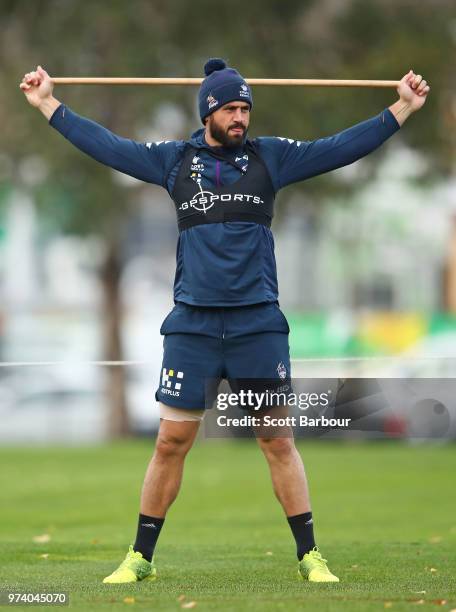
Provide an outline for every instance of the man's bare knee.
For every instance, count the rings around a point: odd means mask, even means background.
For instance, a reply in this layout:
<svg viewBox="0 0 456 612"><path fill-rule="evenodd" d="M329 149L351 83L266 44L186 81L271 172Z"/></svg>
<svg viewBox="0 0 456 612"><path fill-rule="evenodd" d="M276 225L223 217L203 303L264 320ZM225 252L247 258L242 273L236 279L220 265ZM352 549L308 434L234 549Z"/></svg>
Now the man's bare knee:
<svg viewBox="0 0 456 612"><path fill-rule="evenodd" d="M276 437L266 438L257 438L258 443L265 455L268 457L280 459L285 457L293 452L294 452L295 447L293 438L282 438Z"/></svg>
<svg viewBox="0 0 456 612"><path fill-rule="evenodd" d="M165 436L159 436L156 443L155 450L155 454L161 456L165 457L169 457L179 455L185 455L189 450L191 446L191 442L187 440L170 435Z"/></svg>
<svg viewBox="0 0 456 612"><path fill-rule="evenodd" d="M157 438L155 449L155 455L166 459L175 456L185 456L191 448L199 426L199 422L184 422L162 421Z"/></svg>

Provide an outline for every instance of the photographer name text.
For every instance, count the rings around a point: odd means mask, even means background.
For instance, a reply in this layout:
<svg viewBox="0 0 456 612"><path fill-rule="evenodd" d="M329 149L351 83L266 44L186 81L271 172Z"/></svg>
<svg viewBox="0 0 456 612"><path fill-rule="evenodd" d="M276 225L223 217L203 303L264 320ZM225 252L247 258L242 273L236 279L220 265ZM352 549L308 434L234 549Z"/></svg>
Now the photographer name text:
<svg viewBox="0 0 456 612"><path fill-rule="evenodd" d="M306 415L279 417L273 417L269 415L265 415L262 417L256 417L251 415L247 415L239 418L232 418L225 415L219 415L217 418L217 425L221 427L289 427L348 427L352 419L346 418L328 418L324 416L313 418Z"/></svg>

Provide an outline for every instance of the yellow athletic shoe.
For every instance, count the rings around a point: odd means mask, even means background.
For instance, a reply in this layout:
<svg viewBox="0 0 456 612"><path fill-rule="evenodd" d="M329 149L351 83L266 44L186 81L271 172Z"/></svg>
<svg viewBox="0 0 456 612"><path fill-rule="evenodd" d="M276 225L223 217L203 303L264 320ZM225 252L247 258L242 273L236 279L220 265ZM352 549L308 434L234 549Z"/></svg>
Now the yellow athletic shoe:
<svg viewBox="0 0 456 612"><path fill-rule="evenodd" d="M145 560L140 552L135 552L132 545L129 545L129 550L124 560L117 569L103 580L103 583L114 584L138 582L145 579L148 580L155 580L157 576L157 572L153 562L153 557L151 562Z"/></svg>
<svg viewBox="0 0 456 612"><path fill-rule="evenodd" d="M302 578L311 582L339 582L339 578L331 573L327 566L327 560L323 558L317 547L315 547L305 555L298 565L298 576L302 577Z"/></svg>

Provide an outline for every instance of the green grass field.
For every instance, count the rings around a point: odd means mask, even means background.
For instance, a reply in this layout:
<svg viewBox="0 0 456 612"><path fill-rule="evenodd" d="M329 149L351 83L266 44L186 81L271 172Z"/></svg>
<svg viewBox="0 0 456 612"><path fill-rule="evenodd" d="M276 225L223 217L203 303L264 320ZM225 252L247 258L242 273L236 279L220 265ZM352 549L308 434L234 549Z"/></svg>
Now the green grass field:
<svg viewBox="0 0 456 612"><path fill-rule="evenodd" d="M456 608L456 449L452 446L410 446L394 443L350 444L325 442L299 443L310 481L317 540L332 569L341 579L340 584L322 585L305 583L297 580L294 542L283 514L271 491L267 467L254 442L213 440L198 442L189 455L181 494L169 513L156 552L159 581L127 586L102 585L101 580L119 564L135 534L141 480L154 445L141 440L92 448L56 449L0 448L1 472L1 585L28 590L58 589L70 592L70 608L81 610L123 610L128 609L179 610L185 603L196 602L195 610L384 610L411 610L417 605L448 610ZM36 544L33 537L49 533L50 541Z"/></svg>

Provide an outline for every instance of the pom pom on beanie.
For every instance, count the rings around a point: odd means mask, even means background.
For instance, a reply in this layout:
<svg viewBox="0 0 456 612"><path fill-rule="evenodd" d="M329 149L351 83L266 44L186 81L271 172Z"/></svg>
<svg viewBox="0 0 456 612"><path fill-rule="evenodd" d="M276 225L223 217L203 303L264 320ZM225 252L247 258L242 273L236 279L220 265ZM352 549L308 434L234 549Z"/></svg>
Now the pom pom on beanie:
<svg viewBox="0 0 456 612"><path fill-rule="evenodd" d="M206 63L204 67L204 72L206 76L208 76L213 72L217 70L222 70L226 67L226 63L223 59L219 58L210 58Z"/></svg>

